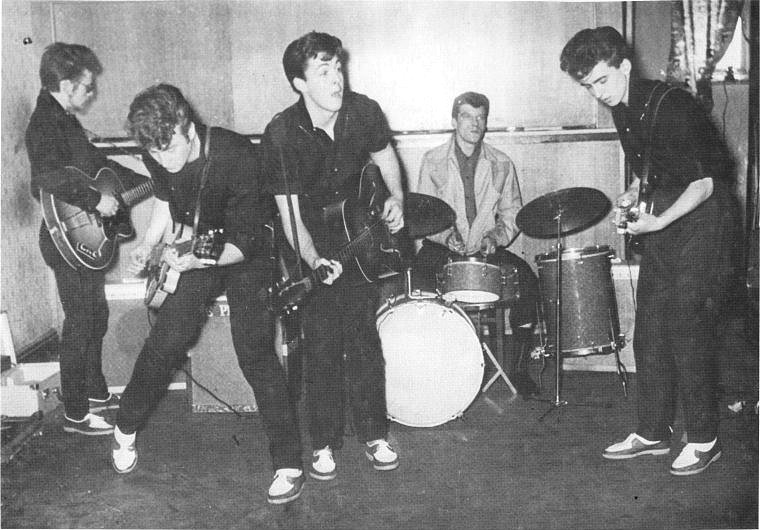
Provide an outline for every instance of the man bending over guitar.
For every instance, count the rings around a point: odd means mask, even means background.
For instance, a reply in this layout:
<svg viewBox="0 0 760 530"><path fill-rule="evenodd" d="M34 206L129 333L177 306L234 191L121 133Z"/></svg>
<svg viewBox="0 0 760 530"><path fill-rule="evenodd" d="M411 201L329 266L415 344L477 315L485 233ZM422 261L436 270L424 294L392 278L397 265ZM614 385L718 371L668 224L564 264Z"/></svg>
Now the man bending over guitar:
<svg viewBox="0 0 760 530"><path fill-rule="evenodd" d="M40 69L41 89L26 132L26 145L31 167L31 193L39 200L43 194L51 195L81 210L87 219L115 216L121 204L112 193L98 191L90 181L102 167L115 171L125 187L135 187L150 181L146 178L106 159L88 139L86 132L74 114L87 112L97 93L97 77L102 71L101 63L90 49L81 45L56 42L46 48L41 59ZM44 260L54 273L64 316L59 350L62 394L65 411L64 431L88 435L110 434L114 427L96 412L119 407L118 396L110 394L102 369L102 342L107 330L109 312L105 294L105 268L111 260L109 255L98 269L85 267L63 255L64 250L57 247L59 241L67 235L59 228L54 239L43 221L40 231L39 245ZM96 220L93 226L97 232L101 232Z"/></svg>
<svg viewBox="0 0 760 530"><path fill-rule="evenodd" d="M627 160L637 178L618 199L618 205L639 203L638 214L623 227L626 233L641 237L642 253L637 291L637 303L633 344L637 376L638 427L627 438L604 449L603 457L614 460L669 453L678 400L680 396L688 441L670 467L670 473L680 476L702 472L722 455L718 438L718 412L716 392L717 328L726 308L732 266L731 257L737 234L737 208L731 190L728 153L707 113L689 93L661 82L636 78L625 41L612 26L581 30L567 43L560 56L560 68L586 88L591 95L610 108Z"/></svg>
<svg viewBox="0 0 760 530"><path fill-rule="evenodd" d="M313 454L308 473L317 480L329 480L337 477L333 451L341 448L344 425L343 396L344 357L354 427L366 454L377 470L390 470L398 467L398 456L386 440L388 428L386 414L384 364L374 316L378 297L376 284L366 282L356 269L356 260L328 260L341 244L342 228L326 221L330 206L358 195L363 165L370 159L379 167L390 195L379 207L377 214L393 233L403 228L403 197L398 160L390 141L390 131L378 103L365 96L345 90L344 66L346 54L339 39L328 34L311 32L292 42L284 51L283 64L287 78L301 99L273 119L267 127L261 143L263 172L275 197L286 238L300 256L307 270L326 267L324 280L302 304L306 354L305 380ZM304 479L300 462L279 470L269 491L270 502L288 502L299 495Z"/></svg>
<svg viewBox="0 0 760 530"><path fill-rule="evenodd" d="M199 257L194 250L180 256L172 246L163 253L167 264L181 274L174 293L166 298L135 365L130 381L124 391L114 433L115 441L111 452L113 468L120 473L132 472L137 462L136 433L166 390L174 370L185 360L187 350L196 340L205 319L205 308L226 289L230 310L232 339L242 373L254 391L270 443L271 454L275 468L296 464L290 460L300 449L293 408L289 403L285 377L274 350L272 317L266 306L256 299L256 293L271 280L268 239L264 227L275 210L271 198L262 196L255 170L254 146L245 137L225 129L205 126L196 120L192 109L177 87L163 84L151 87L138 94L130 106L128 124L131 135L145 151L143 159L155 182L156 200L149 225L140 245L131 253L132 272L141 272L151 251L168 230L185 232L180 238L191 236L197 219L196 234L223 233L226 239L218 258Z"/></svg>

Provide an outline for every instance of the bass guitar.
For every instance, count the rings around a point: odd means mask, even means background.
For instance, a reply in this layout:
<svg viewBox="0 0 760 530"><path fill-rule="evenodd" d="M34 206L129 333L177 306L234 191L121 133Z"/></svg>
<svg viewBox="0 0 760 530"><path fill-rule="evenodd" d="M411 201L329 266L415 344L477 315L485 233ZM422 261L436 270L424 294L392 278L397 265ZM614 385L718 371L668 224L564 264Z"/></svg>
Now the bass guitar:
<svg viewBox="0 0 760 530"><path fill-rule="evenodd" d="M396 240L381 217L384 204L389 195L378 166L368 163L363 169L356 198L348 198L323 208L323 219L330 234L338 236L339 250L327 258L340 262L345 272L354 266L358 270L364 280L370 283L374 282L386 272L397 272L400 268L400 252ZM329 267L321 266L302 279L282 279L269 288L261 290L258 294L260 299L266 300L269 309L275 312L287 311L297 304L329 276L330 272Z"/></svg>
<svg viewBox="0 0 760 530"><path fill-rule="evenodd" d="M128 207L153 194L153 182L149 179L144 183L130 190L126 190L115 171L107 167L101 168L93 179L78 167L68 166L64 170L67 174L80 179L89 187L99 192L113 195L119 201L120 206L116 214L110 217L103 217L97 212L92 213L57 199L50 193L40 190L40 199L44 221L54 243L61 255L70 266L76 269L83 267L94 270L106 269L114 257L118 239L131 237L134 232L129 216Z"/></svg>
<svg viewBox="0 0 760 530"><path fill-rule="evenodd" d="M165 253L172 248L181 256L192 252L197 257L202 260L218 260L224 246L224 238L223 229L218 230L211 230L204 234L199 234L185 240L179 240L175 237L174 242L169 244L162 242L153 247L146 265L147 274L146 291L144 298L144 304L154 310L158 310L169 296L175 292L180 278L181 273L171 268L165 260ZM192 232L191 228L185 227L185 230ZM178 235L186 232L179 230Z"/></svg>

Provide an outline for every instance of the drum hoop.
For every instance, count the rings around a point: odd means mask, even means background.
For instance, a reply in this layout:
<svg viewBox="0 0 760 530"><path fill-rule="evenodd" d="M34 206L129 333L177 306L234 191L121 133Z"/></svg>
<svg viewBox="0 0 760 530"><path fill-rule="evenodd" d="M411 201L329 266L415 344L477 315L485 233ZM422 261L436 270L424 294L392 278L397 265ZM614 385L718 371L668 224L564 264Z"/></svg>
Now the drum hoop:
<svg viewBox="0 0 760 530"><path fill-rule="evenodd" d="M577 248L563 249L561 255L561 260L565 261L589 258L607 255L609 257L614 256L614 252L609 245L599 245L595 246L589 246L581 248ZM552 251L550 252L536 255L535 260L538 264L546 262L556 262L556 251Z"/></svg>
<svg viewBox="0 0 760 530"><path fill-rule="evenodd" d="M397 296L392 299L387 301L376 311L376 326L379 330L381 324L394 310L411 303L421 303L425 305L430 303L441 306L445 309L450 309L459 314L464 320L467 325L477 334L474 324L465 311L456 303L452 302L448 302L438 295L425 291L421 291L422 294L430 294L430 298L422 296L418 297L412 296L410 299L405 292Z"/></svg>

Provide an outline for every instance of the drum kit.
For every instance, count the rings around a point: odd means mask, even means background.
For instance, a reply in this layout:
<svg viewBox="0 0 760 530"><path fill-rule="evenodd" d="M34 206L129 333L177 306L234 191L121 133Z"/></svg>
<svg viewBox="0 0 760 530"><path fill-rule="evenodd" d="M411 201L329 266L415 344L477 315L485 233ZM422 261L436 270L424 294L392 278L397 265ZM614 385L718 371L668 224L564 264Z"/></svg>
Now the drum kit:
<svg viewBox="0 0 760 530"><path fill-rule="evenodd" d="M483 390L501 376L515 394L514 387L485 343L471 317L472 313L501 306L506 308L519 297L517 271L497 264L482 256L455 256L447 261L437 279L437 292L412 290L412 268L407 268L404 293L388 295L376 313L376 321L386 365L386 394L388 417L396 422L413 427L435 427L462 416L480 391L485 370L484 352L490 357L497 371ZM567 188L537 198L521 209L516 220L518 227L529 236L537 238L556 238L556 251L536 256L543 307L553 309L552 318L546 318L546 343L540 347L545 356L554 355L556 362L555 396L547 413L569 403L561 398L561 366L563 357L618 353L622 346L610 261L614 254L606 245L578 249L562 249L562 236L586 229L609 213L610 202L602 192L589 188ZM419 238L442 231L454 223L454 213L446 203L431 196L412 193L406 199L405 216L409 237ZM618 372L625 383L618 356Z"/></svg>

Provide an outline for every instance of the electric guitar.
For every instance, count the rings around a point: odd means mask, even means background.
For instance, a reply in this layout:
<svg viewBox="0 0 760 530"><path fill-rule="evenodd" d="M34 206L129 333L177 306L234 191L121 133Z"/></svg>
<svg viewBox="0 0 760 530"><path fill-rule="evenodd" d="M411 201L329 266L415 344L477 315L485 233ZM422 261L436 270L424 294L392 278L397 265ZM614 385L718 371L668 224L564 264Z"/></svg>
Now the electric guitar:
<svg viewBox="0 0 760 530"><path fill-rule="evenodd" d="M204 234L200 234L185 240L179 240L175 237L174 243L168 244L163 242L154 246L147 261L146 267L147 273L146 292L144 298L144 304L154 310L158 310L169 296L175 292L180 278L181 273L171 268L165 261L165 254L168 250L175 249L179 257L192 252L199 259L217 260L224 247L224 237L223 230L212 230ZM193 232L188 226L183 229L179 230L177 234Z"/></svg>
<svg viewBox="0 0 760 530"><path fill-rule="evenodd" d="M618 210L616 216L616 222L619 234L624 234L628 223L637 221L642 213L652 213L653 207L652 197L653 187L645 171L639 180L639 186L636 204L622 204ZM635 252L640 253L641 249L641 238L630 234L626 234L626 246Z"/></svg>
<svg viewBox="0 0 760 530"><path fill-rule="evenodd" d="M385 202L389 195L378 166L368 163L362 170L357 197L345 199L323 208L323 217L329 233L338 238L339 249L327 259L339 261L346 272L350 267L355 267L366 282L373 283L385 272L394 272L400 270L400 253L396 240L381 217ZM326 266L320 266L305 277L296 281L289 278L280 280L270 287L262 290L258 293L259 298L266 301L270 310L277 312L287 311L302 300L330 275L331 270Z"/></svg>
<svg viewBox="0 0 760 530"><path fill-rule="evenodd" d="M128 207L153 194L153 182L149 179L144 183L130 190L126 190L114 170L107 167L101 168L93 179L78 167L68 166L63 170L68 174L81 179L87 186L100 192L113 195L119 202L120 206L116 214L110 217L102 217L98 212L90 213L78 207L57 199L50 193L40 190L40 199L44 221L54 243L61 255L70 266L76 269L84 267L94 270L106 269L114 257L118 239L131 237L134 233L129 216Z"/></svg>

